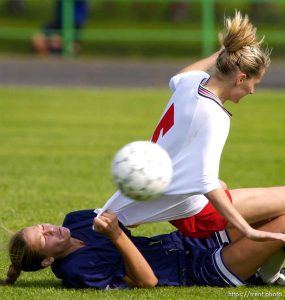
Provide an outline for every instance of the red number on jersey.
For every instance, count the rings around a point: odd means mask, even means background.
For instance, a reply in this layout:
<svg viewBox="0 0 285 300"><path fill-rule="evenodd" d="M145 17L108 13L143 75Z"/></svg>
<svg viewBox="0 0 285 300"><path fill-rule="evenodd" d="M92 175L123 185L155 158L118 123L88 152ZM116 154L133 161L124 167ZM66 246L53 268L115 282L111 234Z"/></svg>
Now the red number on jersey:
<svg viewBox="0 0 285 300"><path fill-rule="evenodd" d="M164 136L171 128L174 124L174 104L172 104L166 112L165 115L164 115L156 128L151 140L152 142L156 143L160 135L161 129L162 131L162 136Z"/></svg>

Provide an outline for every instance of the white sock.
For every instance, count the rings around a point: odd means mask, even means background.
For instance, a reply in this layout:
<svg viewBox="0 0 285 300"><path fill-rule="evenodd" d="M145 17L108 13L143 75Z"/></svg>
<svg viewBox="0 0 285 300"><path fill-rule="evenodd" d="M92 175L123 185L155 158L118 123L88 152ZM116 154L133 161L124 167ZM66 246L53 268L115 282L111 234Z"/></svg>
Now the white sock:
<svg viewBox="0 0 285 300"><path fill-rule="evenodd" d="M285 256L284 249L282 248L273 254L260 268L258 272L263 281L268 284L272 284L278 279L280 275L280 271L282 268L285 260Z"/></svg>

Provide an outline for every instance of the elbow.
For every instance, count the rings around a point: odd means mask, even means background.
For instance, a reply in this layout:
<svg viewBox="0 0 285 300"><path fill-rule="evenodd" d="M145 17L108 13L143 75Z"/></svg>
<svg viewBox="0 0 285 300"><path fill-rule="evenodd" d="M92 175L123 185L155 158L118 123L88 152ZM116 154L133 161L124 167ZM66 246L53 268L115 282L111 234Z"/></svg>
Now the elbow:
<svg viewBox="0 0 285 300"><path fill-rule="evenodd" d="M145 287L148 288L152 288L156 286L158 282L158 280L156 276L154 276L154 278L147 283L149 284Z"/></svg>
<svg viewBox="0 0 285 300"><path fill-rule="evenodd" d="M222 188L225 190L229 188L228 187L227 185L224 181L220 180L219 181L220 183Z"/></svg>
<svg viewBox="0 0 285 300"><path fill-rule="evenodd" d="M152 288L156 286L158 282L158 280L156 276L155 276L151 278L149 278L147 279L142 282L142 281L137 284L137 287L142 288Z"/></svg>
<svg viewBox="0 0 285 300"><path fill-rule="evenodd" d="M149 276L139 280L135 280L128 276L125 276L124 278L125 283L126 282L129 287L136 288L152 288L156 286L158 282L158 281L157 277L153 274L152 276Z"/></svg>

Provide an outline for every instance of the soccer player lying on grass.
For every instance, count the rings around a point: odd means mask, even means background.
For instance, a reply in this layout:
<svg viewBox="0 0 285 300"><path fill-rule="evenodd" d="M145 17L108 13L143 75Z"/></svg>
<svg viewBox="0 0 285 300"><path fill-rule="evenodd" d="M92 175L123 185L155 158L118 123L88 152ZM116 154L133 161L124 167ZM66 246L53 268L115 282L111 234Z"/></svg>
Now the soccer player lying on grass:
<svg viewBox="0 0 285 300"><path fill-rule="evenodd" d="M115 214L110 212L105 212L97 219L94 210L85 210L70 213L66 216L62 227L49 224L41 224L25 228L17 232L11 239L9 250L11 262L7 275L6 284L13 284L17 279L22 271L36 271L49 266L65 287L74 288L120 289L130 287L149 288L157 286L229 286L258 285L264 283L257 272L261 266L262 277L271 283L284 284L280 270L284 261L284 242L280 241L262 242L256 242L244 237L238 237L232 230L214 233L211 237L204 239L185 237L178 231L149 238L132 236L129 230L119 223ZM265 231L280 232L285 232L285 215L268 222L257 228ZM93 223L97 231L92 230Z"/></svg>

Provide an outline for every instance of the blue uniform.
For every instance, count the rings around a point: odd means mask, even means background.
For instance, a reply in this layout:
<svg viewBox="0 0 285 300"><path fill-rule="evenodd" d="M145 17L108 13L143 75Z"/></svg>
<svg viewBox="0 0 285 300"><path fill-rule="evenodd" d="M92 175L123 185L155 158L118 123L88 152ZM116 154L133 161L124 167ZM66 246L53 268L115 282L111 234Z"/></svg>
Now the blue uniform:
<svg viewBox="0 0 285 300"><path fill-rule="evenodd" d="M122 228L140 251L151 266L158 279L158 286L188 286L197 285L220 286L235 286L247 284L229 271L225 266L221 258L220 253L224 243L227 239L225 231L214 235L210 238L206 239L195 239L182 236L180 232L176 231L169 234L159 235L151 238L141 237L133 237L129 231L121 225ZM105 289L128 288L123 278L126 274L122 257L118 250L108 238L103 235L92 230L93 219L96 215L93 210L84 210L67 214L62 226L69 228L73 237L81 240L87 245L73 252L61 260L57 260L52 266L52 270L57 277L61 279L64 286L70 288L80 288L91 287L99 289ZM254 284L254 278L249 282Z"/></svg>
<svg viewBox="0 0 285 300"><path fill-rule="evenodd" d="M88 2L87 0L74 0L73 9L74 14L73 17L74 23L74 27L78 29L82 27L85 23L87 19L89 11L89 7ZM62 25L62 11L63 1L61 0L57 0L55 6L55 15L53 20L51 24L53 29L61 29Z"/></svg>
<svg viewBox="0 0 285 300"><path fill-rule="evenodd" d="M81 29L85 24L87 20L89 12L89 5L87 0L74 0L73 9L73 25L75 29ZM57 0L55 4L55 12L54 17L51 22L50 22L44 26L44 32L46 36L52 35L58 31L62 30L63 19L62 18L62 11L63 1L61 0ZM74 33L77 34L77 32Z"/></svg>

